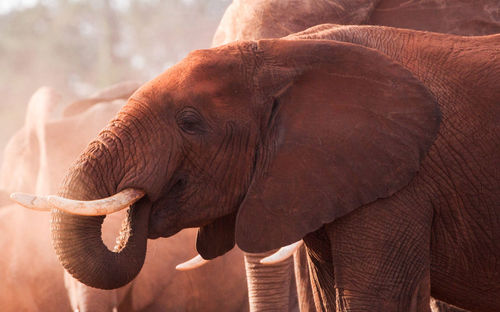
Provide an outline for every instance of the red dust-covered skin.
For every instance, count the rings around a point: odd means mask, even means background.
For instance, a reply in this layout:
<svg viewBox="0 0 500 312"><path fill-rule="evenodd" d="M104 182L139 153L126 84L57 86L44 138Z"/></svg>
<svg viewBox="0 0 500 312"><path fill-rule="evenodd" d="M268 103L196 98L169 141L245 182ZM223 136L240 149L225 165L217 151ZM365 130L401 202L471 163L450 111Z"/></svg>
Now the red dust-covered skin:
<svg viewBox="0 0 500 312"><path fill-rule="evenodd" d="M430 294L464 307L485 311L497 309L498 279L493 259L498 258L498 239L473 230L475 224L495 235L499 226L494 206L498 201L498 168L498 74L498 36L468 38L379 27L332 27L326 38L340 41L317 40L308 32L306 39L266 40L236 43L209 50L198 51L139 89L114 120L85 151L69 173L60 194L68 198L89 200L106 197L130 186L144 190L147 195L131 208L128 236L120 253L110 253L98 240L101 217L77 217L58 212L53 214L53 238L57 253L66 269L83 282L102 288L115 288L128 282L140 271L148 237L168 236L185 227L200 226L197 247L202 256L212 258L229 250L236 242L244 251L261 252L292 243L304 237L311 263L317 303L328 310L366 309L413 311L429 310ZM455 280L472 274L465 269L474 264L478 267L473 282ZM486 257L472 251L483 247ZM445 259L460 259L453 266ZM451 238L446 233L457 230ZM483 215L494 216L484 221Z"/></svg>

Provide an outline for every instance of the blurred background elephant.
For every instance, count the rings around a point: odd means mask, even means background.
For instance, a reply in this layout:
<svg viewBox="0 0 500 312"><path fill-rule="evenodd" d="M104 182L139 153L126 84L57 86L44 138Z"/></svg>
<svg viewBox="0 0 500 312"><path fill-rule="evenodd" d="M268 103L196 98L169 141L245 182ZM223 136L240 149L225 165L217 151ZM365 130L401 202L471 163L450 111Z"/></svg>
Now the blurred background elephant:
<svg viewBox="0 0 500 312"><path fill-rule="evenodd" d="M325 0L234 0L227 9L220 23L213 40L213 45L219 45L238 40L251 40L267 38L277 38L301 31L316 25L327 23L349 25L379 25L461 35L486 35L500 32L500 14L498 10L498 0L480 0L476 1L458 0L443 1L439 0L337 0L333 1Z"/></svg>
<svg viewBox="0 0 500 312"><path fill-rule="evenodd" d="M248 310L248 303L242 252L236 249L225 257L213 261L201 268L187 272L175 271L175 265L194 254L194 249L189 247L195 240L196 230L188 229L169 239L156 241L150 247L144 270L135 282L116 290L105 291L83 285L64 272L53 253L50 239L49 214L22 209L15 204L0 209L1 246L5 246L0 261L1 276L5 277L0 282L0 303L3 311L67 311L71 308L75 311L157 311L215 311L219 308L242 311ZM8 169L27 169L26 163L31 164L33 178L26 171L24 176L30 177L31 184L19 179L18 184L10 187L44 194L53 193L72 161L86 145L116 113L123 105L125 101L138 87L137 83L125 82L103 90L86 99L78 101L58 110L65 117L45 119L28 109L28 113L36 124L26 123L21 135L14 136L4 152L6 161L2 169L2 177L15 176L16 172ZM103 240L111 249L125 214L117 213L106 219L103 230ZM57 95L55 91L48 88L41 88L32 98L29 107L54 107L57 103L52 102L57 96L39 96L45 94ZM25 153L32 150L38 153ZM41 156L41 150L47 154ZM25 146L19 150L18 145Z"/></svg>

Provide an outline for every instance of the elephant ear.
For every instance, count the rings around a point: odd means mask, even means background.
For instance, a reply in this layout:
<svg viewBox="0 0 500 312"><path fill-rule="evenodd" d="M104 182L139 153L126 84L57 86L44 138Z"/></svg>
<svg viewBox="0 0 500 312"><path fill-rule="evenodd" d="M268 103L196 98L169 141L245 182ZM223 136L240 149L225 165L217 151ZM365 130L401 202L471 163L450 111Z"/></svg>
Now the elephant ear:
<svg viewBox="0 0 500 312"><path fill-rule="evenodd" d="M236 243L246 252L261 252L289 244L299 240L308 233L347 214L357 208L381 198L390 196L407 185L417 173L420 164L437 135L440 119L440 111L435 100L424 86L407 70L378 51L357 45L332 41L300 40L262 40L254 53L262 58L255 83L262 89L261 101L268 107L268 119L263 127L262 144L258 150L255 174L247 194L240 207L236 222Z"/></svg>
<svg viewBox="0 0 500 312"><path fill-rule="evenodd" d="M232 213L232 214L219 218L209 224L199 228L197 236L196 247L199 254L205 259L213 259L224 254L233 248L235 244L235 229L236 213Z"/></svg>

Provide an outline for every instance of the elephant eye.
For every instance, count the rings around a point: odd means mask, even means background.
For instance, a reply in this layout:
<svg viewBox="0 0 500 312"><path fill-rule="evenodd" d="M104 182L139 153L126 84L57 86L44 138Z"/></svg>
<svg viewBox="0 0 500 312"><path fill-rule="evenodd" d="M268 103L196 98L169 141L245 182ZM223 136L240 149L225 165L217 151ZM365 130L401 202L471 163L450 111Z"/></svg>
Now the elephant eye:
<svg viewBox="0 0 500 312"><path fill-rule="evenodd" d="M180 129L184 132L192 135L205 133L206 129L205 125L201 116L195 109L191 107L187 107L177 114L177 123Z"/></svg>

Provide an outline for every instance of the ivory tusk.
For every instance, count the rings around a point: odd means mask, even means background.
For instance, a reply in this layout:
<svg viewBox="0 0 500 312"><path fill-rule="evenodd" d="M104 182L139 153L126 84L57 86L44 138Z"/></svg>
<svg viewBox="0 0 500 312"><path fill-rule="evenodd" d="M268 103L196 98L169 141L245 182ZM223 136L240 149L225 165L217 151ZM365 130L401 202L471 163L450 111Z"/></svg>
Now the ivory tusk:
<svg viewBox="0 0 500 312"><path fill-rule="evenodd" d="M119 211L128 207L137 201L145 195L145 192L141 190L132 188L128 188L112 196L98 200L86 201L73 200L53 195L48 196L48 202L52 207L66 212L72 214L86 216L101 216L113 213Z"/></svg>
<svg viewBox="0 0 500 312"><path fill-rule="evenodd" d="M182 271L186 271L190 270L195 269L202 266L208 262L210 261L208 260L203 259L200 255L198 255L193 258L187 261L176 266L176 270Z"/></svg>
<svg viewBox="0 0 500 312"><path fill-rule="evenodd" d="M43 211L50 211L52 207L48 201L47 196L39 196L18 192L10 194L10 198L17 203L24 207L32 210Z"/></svg>
<svg viewBox="0 0 500 312"><path fill-rule="evenodd" d="M278 251L271 255L267 257L260 260L260 263L263 264L270 265L279 263L283 261L292 256L293 256L294 252L302 245L303 241L301 240L299 241L284 247L280 248Z"/></svg>

